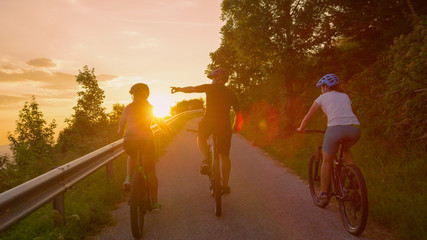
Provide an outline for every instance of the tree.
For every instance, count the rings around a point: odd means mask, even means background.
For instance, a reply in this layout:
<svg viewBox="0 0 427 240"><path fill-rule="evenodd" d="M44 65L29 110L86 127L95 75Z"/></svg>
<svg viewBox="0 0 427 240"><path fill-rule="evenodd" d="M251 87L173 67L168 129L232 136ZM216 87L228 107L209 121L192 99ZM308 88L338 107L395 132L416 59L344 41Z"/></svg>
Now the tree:
<svg viewBox="0 0 427 240"><path fill-rule="evenodd" d="M390 71L387 77L388 94L385 97L388 103L389 109L387 118L390 122L388 130L399 139L423 141L427 141L427 72L427 18L424 18L415 26L413 31L406 36L402 35L400 38L396 39L387 56L390 64Z"/></svg>
<svg viewBox="0 0 427 240"><path fill-rule="evenodd" d="M103 90L99 88L98 82L94 73L94 67L91 71L86 64L81 72L79 69L79 73L76 77L77 82L83 89L82 91L78 91L79 98L77 102L77 105L73 108L75 112L71 121L76 124L83 122L87 123L90 127L94 127L101 124L105 123L107 118L105 112L105 108L101 106L105 97Z"/></svg>
<svg viewBox="0 0 427 240"><path fill-rule="evenodd" d="M16 165L12 160L9 155L5 154L4 155L0 155L0 193L4 192L5 190L9 189L14 186L15 181L20 177L17 173Z"/></svg>
<svg viewBox="0 0 427 240"><path fill-rule="evenodd" d="M79 74L76 76L76 80L79 85L81 85L82 90L78 92L79 98L75 107L73 108L75 112L70 119L66 119L68 126L59 133L58 144L62 151L66 151L70 147L76 144L81 143L83 139L91 139L100 131L107 127L107 115L103 106L102 108L103 99L105 98L103 90L99 87L94 71L94 67L91 71L86 64L83 69L83 71L79 70Z"/></svg>
<svg viewBox="0 0 427 240"><path fill-rule="evenodd" d="M122 115L123 111L125 107L125 105L116 103L118 104L113 104L113 108L112 110L108 115L108 117L109 125L114 128L117 128Z"/></svg>
<svg viewBox="0 0 427 240"><path fill-rule="evenodd" d="M242 100L243 93L249 101L244 101L244 107L249 107L252 103L262 98L279 110L280 119L284 122L281 126L289 125L292 132L295 124L295 108L297 100L298 85L308 79L306 70L311 60L311 56L330 41L330 36L324 33L330 26L328 16L324 14L331 7L324 2L326 1L314 0L301 1L297 0L250 0L244 1L224 0L222 4L222 19L226 22L221 31L223 36L221 44L218 50L211 54L212 64L207 67L211 69L218 66L228 69L231 74L230 86L236 90Z"/></svg>
<svg viewBox="0 0 427 240"><path fill-rule="evenodd" d="M201 98L197 99L183 100L176 103L176 105L171 107L171 114L174 115L186 111L198 109L203 109L204 107L204 100Z"/></svg>
<svg viewBox="0 0 427 240"><path fill-rule="evenodd" d="M39 105L33 95L31 103L26 102L19 114L19 118L16 122L15 136L10 133L8 134L8 138L11 143L10 146L16 163L19 168L24 169L30 166L38 166L44 169L53 160L52 157L54 141L54 130L56 126L55 119L49 125L43 118L43 114L39 109Z"/></svg>

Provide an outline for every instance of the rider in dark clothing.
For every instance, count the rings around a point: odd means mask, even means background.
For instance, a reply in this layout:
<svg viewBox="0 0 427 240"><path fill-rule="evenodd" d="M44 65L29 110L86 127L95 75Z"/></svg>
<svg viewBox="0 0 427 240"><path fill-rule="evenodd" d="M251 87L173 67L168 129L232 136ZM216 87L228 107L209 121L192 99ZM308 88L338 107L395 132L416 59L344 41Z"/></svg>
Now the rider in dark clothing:
<svg viewBox="0 0 427 240"><path fill-rule="evenodd" d="M197 86L183 87L172 87L172 93L179 92L189 93L198 92L206 92L206 111L202 119L199 124L198 146L203 155L207 157L207 140L210 135L214 133L216 134L218 146L218 150L222 160L223 190L224 193L230 193L230 189L228 183L231 165L230 163L229 154L231 144L232 130L230 122L230 109L232 108L236 115L233 128L235 131L239 131L242 126L242 117L237 99L234 93L224 85L228 80L228 76L224 69L217 69L207 76L213 80L212 84L206 84ZM201 171L202 174L207 174L209 170L210 164L206 159L202 162Z"/></svg>

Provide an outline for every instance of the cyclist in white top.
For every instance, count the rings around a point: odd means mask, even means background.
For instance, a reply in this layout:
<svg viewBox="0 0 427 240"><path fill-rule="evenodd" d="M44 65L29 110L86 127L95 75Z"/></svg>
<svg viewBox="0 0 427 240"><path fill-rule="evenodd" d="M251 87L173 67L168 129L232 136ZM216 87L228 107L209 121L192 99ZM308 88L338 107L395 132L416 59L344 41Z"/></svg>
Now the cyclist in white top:
<svg viewBox="0 0 427 240"><path fill-rule="evenodd" d="M305 130L312 116L321 108L328 118L327 128L324 139L323 146L323 160L321 172L321 188L320 201L326 203L330 200L327 196L328 187L330 182L330 175L332 161L339 149L339 145L342 144L343 158L344 162L348 165L353 163L353 158L349 149L357 142L361 135L360 124L356 115L349 97L339 87L339 78L334 74L327 74L320 79L316 86L321 88L322 94L316 99L297 130L298 132L305 133Z"/></svg>

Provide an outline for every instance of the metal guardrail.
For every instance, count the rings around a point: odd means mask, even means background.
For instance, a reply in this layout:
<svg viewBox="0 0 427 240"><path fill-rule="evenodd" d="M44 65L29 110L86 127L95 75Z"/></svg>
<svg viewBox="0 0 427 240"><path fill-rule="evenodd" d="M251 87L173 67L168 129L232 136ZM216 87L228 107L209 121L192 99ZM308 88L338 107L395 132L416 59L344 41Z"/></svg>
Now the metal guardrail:
<svg viewBox="0 0 427 240"><path fill-rule="evenodd" d="M107 175L111 177L111 161L124 152L123 147L123 139L121 139L92 152L39 176L0 194L0 233L4 231L19 221L47 203L53 200L55 209L64 217L64 192L103 166L107 164ZM165 121L168 126L181 116L199 113L203 111L200 110L190 110L192 111L183 112L172 117ZM161 130L156 124L151 127L155 134Z"/></svg>

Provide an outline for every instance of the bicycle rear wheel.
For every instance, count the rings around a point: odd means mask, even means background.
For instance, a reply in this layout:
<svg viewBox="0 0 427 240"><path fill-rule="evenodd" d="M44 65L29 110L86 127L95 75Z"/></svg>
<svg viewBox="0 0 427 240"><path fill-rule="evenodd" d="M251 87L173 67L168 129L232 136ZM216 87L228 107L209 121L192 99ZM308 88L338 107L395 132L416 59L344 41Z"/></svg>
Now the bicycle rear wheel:
<svg viewBox="0 0 427 240"><path fill-rule="evenodd" d="M308 177L309 185L310 192L313 200L316 205L323 208L324 207L328 205L328 203L324 204L321 203L319 199L320 198L321 188L321 177L322 155L316 152L312 154L312 155L309 162Z"/></svg>
<svg viewBox="0 0 427 240"><path fill-rule="evenodd" d="M146 211L145 195L146 191L145 181L141 173L137 171L134 175L131 182L130 199L130 214L131 226L132 234L134 238L140 238L143 233L144 222L144 218Z"/></svg>
<svg viewBox="0 0 427 240"><path fill-rule="evenodd" d="M220 171L219 156L214 156L213 175L213 190L215 201L215 214L218 218L221 214L221 194L222 196L221 187L221 176Z"/></svg>
<svg viewBox="0 0 427 240"><path fill-rule="evenodd" d="M368 204L367 191L365 181L363 176L359 168L353 165L349 165L344 167L340 176L342 189L342 198L340 198L339 204L340 214L345 228L350 234L357 235L363 232L367 222L368 212Z"/></svg>

